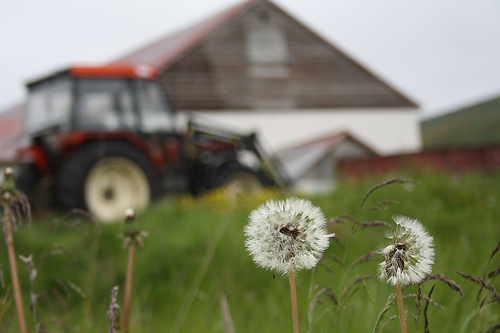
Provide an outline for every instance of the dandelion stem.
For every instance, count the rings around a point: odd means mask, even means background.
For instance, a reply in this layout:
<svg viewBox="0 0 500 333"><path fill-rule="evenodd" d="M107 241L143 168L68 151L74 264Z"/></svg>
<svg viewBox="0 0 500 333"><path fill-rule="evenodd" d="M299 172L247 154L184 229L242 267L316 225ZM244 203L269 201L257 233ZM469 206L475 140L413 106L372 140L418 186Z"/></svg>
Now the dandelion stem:
<svg viewBox="0 0 500 333"><path fill-rule="evenodd" d="M403 298L400 284L399 281L396 285L396 290L397 300L399 315L400 323L401 333L407 333L407 329L405 315L405 311L404 309Z"/></svg>
<svg viewBox="0 0 500 333"><path fill-rule="evenodd" d="M126 277L125 287L124 302L124 333L129 333L129 322L130 302L132 286L133 265L134 261L135 247L134 243L131 243L129 247L128 259Z"/></svg>
<svg viewBox="0 0 500 333"><path fill-rule="evenodd" d="M18 275L17 270L16 260L12 234L12 228L10 218L10 207L4 203L4 210L5 226L4 230L5 234L5 239L8 250L8 254L11 273L13 289L14 293L16 308L17 315L19 324L19 333L26 333L27 331L24 314L21 295Z"/></svg>
<svg viewBox="0 0 500 333"><path fill-rule="evenodd" d="M299 317L298 308L297 297L295 280L294 273L293 269L289 269L288 273L289 277L290 288L291 298L292 311L293 325L293 333L299 333Z"/></svg>

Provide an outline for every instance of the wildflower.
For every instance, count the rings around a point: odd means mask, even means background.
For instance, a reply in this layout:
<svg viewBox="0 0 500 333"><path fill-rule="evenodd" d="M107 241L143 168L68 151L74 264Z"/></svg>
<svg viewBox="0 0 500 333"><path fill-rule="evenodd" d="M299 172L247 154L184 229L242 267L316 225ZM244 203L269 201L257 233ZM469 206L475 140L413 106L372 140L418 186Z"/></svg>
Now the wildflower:
<svg viewBox="0 0 500 333"><path fill-rule="evenodd" d="M329 238L334 235L328 235L325 228L326 220L320 209L312 205L310 201L295 198L291 198L284 201L278 201L270 200L251 212L249 222L244 231L247 237L246 246L256 263L262 267L278 271L284 274L288 273L291 297L293 326L293 333L299 333L299 318L296 288L294 272L303 269L310 269L316 265L322 253L329 245Z"/></svg>
<svg viewBox="0 0 500 333"><path fill-rule="evenodd" d="M312 205L310 201L296 198L290 198L284 201L269 200L251 212L248 224L244 230L247 237L246 247L252 256L255 263L264 268L275 270L283 274L304 269L310 269L316 265L322 253L329 245L329 237L334 236L328 234L325 228L326 224L325 216L319 208Z"/></svg>
<svg viewBox="0 0 500 333"><path fill-rule="evenodd" d="M143 239L144 238L149 236L149 233L144 231L140 231L135 220L135 214L134 210L129 208L125 210L125 228L124 233L120 236L123 240L123 248L126 248L132 245L142 247L144 246Z"/></svg>
<svg viewBox="0 0 500 333"><path fill-rule="evenodd" d="M431 272L431 267L434 262L433 238L425 229L419 221L402 216L395 216L393 219L397 225L393 232L387 236L393 242L381 251L385 257L384 261L379 264L380 279L386 280L394 285L401 284L410 284L420 282L425 276Z"/></svg>
<svg viewBox="0 0 500 333"><path fill-rule="evenodd" d="M135 214L134 210L129 208L125 210L125 229L123 235L124 240L123 245L124 248L128 247L129 249L125 284L124 303L124 324L123 328L124 333L129 333L129 325L130 303L132 287L133 266L134 264L135 250L136 246L143 247L143 243L142 238L148 236L147 232L140 231L135 220Z"/></svg>

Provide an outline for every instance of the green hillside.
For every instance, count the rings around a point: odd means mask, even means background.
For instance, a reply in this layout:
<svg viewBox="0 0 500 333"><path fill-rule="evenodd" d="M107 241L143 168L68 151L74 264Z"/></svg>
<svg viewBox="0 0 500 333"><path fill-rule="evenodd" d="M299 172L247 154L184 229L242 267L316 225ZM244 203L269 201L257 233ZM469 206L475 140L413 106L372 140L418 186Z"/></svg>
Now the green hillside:
<svg viewBox="0 0 500 333"><path fill-rule="evenodd" d="M489 144L500 143L500 97L493 99L440 116L422 121L421 127L423 143L425 148L434 148L454 146L475 146Z"/></svg>

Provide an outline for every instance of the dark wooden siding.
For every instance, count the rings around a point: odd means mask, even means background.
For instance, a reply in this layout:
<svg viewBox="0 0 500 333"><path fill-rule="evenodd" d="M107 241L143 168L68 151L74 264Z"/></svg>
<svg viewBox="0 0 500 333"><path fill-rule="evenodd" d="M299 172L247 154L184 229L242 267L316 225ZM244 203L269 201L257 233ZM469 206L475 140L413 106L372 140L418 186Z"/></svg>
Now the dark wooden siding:
<svg viewBox="0 0 500 333"><path fill-rule="evenodd" d="M231 110L287 108L339 108L370 107L415 107L413 103L388 86L334 47L326 42L274 5L266 1L256 1L254 5L247 8L234 18L218 28L176 61L164 69L163 82L175 108L181 110ZM285 37L288 55L286 60L280 63L263 64L279 74L275 77L257 77L253 74L256 65L248 56L248 31L255 27L263 27L264 25L278 31Z"/></svg>

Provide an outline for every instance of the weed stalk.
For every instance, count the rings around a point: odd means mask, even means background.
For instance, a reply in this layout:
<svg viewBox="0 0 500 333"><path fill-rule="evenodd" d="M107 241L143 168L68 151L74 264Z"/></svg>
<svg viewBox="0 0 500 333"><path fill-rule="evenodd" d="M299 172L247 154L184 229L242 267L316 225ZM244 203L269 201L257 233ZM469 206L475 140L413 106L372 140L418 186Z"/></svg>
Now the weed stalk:
<svg viewBox="0 0 500 333"><path fill-rule="evenodd" d="M130 309L130 303L132 287L133 268L134 264L135 250L137 246L143 247L143 243L142 238L148 235L146 232L140 231L135 221L135 212L131 209L127 209L125 212L125 228L123 238L124 238L123 245L124 248L129 247L126 276L124 298L124 333L129 333Z"/></svg>
<svg viewBox="0 0 500 333"><path fill-rule="evenodd" d="M125 289L124 300L124 332L127 333L129 332L129 324L130 302L132 288L132 284L133 268L135 249L135 245L131 244L129 247L128 259L126 275Z"/></svg>
<svg viewBox="0 0 500 333"><path fill-rule="evenodd" d="M13 172L11 168L7 168L4 174L4 180L1 189L0 188L2 205L4 210L4 219L3 230L8 251L8 255L15 301L17 315L19 328L19 333L25 333L27 332L20 288L19 279L17 270L15 250L14 248L12 232L11 213L10 208L11 204L15 202L17 197L15 190L15 186L13 178Z"/></svg>
<svg viewBox="0 0 500 333"><path fill-rule="evenodd" d="M30 284L31 288L30 295L31 307L30 307L34 322L35 332L40 333L41 331L41 326L39 322L37 307L37 299L38 295L35 292L35 280L37 276L37 271L34 266L33 255L26 257L19 255L20 258L27 266L30 277Z"/></svg>
<svg viewBox="0 0 500 333"><path fill-rule="evenodd" d="M116 286L112 288L111 293L111 303L107 315L108 313L108 318L110 326L109 333L115 333L115 329L119 330L119 328L115 327L115 322L118 309L119 311L119 306L117 303L117 299L119 288L119 286Z"/></svg>

